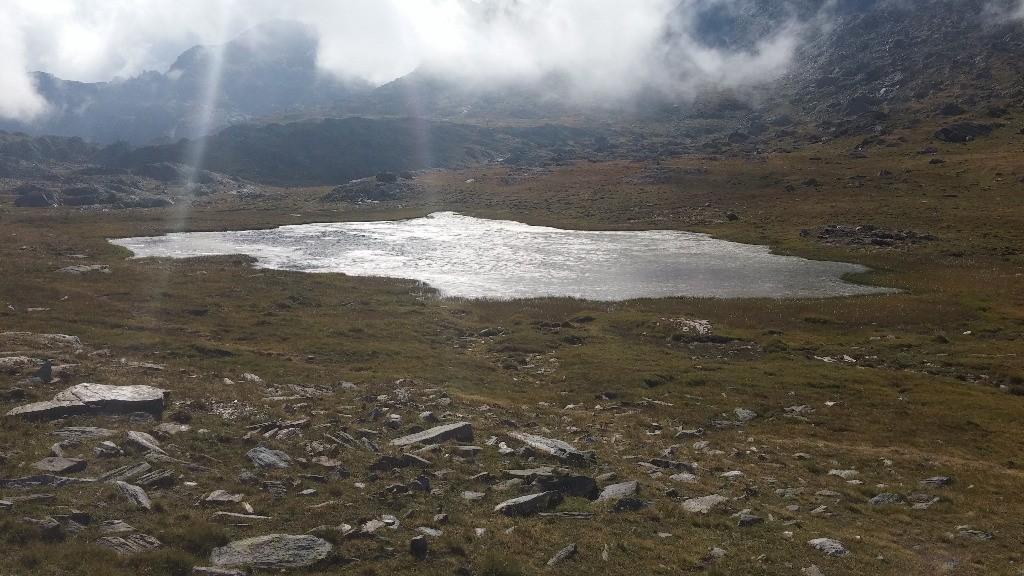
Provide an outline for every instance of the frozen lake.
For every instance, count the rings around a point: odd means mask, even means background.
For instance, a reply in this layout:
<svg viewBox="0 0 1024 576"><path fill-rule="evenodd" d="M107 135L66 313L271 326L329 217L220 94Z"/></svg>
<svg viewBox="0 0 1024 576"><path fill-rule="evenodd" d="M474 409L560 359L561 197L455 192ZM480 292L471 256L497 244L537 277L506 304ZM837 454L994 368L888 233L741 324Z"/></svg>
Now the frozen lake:
<svg viewBox="0 0 1024 576"><path fill-rule="evenodd" d="M675 231L578 231L532 226L516 222L480 219L443 211L411 220L293 225L268 230L174 233L162 236L113 239L111 243L130 249L136 257L165 257L180 258L211 255L246 254L257 258L257 266L275 269L417 279L437 289L442 296L487 299L509 299L551 296L566 296L603 301L680 296L728 298L753 297L789 298L846 296L894 291L844 282L842 275L867 271L864 267L848 263L824 262L770 254L766 247L717 240L703 234Z"/></svg>

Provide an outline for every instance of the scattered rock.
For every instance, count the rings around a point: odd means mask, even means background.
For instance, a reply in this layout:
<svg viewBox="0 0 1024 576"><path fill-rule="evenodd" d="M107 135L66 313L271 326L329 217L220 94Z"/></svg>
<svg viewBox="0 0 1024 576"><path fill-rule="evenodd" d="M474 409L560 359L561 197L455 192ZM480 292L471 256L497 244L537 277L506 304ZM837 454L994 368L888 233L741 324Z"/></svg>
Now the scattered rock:
<svg viewBox="0 0 1024 576"><path fill-rule="evenodd" d="M726 502L729 498L716 494L706 496L691 498L683 501L681 505L684 510L693 513L707 514L715 507L722 503Z"/></svg>
<svg viewBox="0 0 1024 576"><path fill-rule="evenodd" d="M920 483L923 485L928 486L934 488L939 488L951 485L953 481L950 477L940 476L923 479Z"/></svg>
<svg viewBox="0 0 1024 576"><path fill-rule="evenodd" d="M270 520L273 518L269 516L250 514L236 513L224 511L217 511L212 516L212 520L227 523L249 523L253 521L259 521Z"/></svg>
<svg viewBox="0 0 1024 576"><path fill-rule="evenodd" d="M95 447L93 451L96 456L102 458L113 458L125 455L124 454L123 450L113 442L109 441L102 441Z"/></svg>
<svg viewBox="0 0 1024 576"><path fill-rule="evenodd" d="M817 538L808 541L808 544L817 550L831 557L842 557L846 556L850 553L840 541L828 538Z"/></svg>
<svg viewBox="0 0 1024 576"><path fill-rule="evenodd" d="M733 411L738 421L742 423L746 423L753 419L757 417L757 413L751 410L743 408L737 408Z"/></svg>
<svg viewBox="0 0 1024 576"><path fill-rule="evenodd" d="M563 499L562 493L557 491L547 491L507 500L495 506L494 511L503 513L508 516L529 516L537 513L543 510L553 508L559 504Z"/></svg>
<svg viewBox="0 0 1024 576"><path fill-rule="evenodd" d="M109 274L110 273L110 269L108 265L94 264L96 265L74 265L65 267L58 270L58 272L80 275L86 274L92 272L97 272Z"/></svg>
<svg viewBox="0 0 1024 576"><path fill-rule="evenodd" d="M510 436L525 443L530 447L561 459L577 462L584 462L595 459L593 453L586 453L578 450L574 447L566 442L527 433L517 432L511 432Z"/></svg>
<svg viewBox="0 0 1024 576"><path fill-rule="evenodd" d="M740 513L738 517L738 526L744 527L748 527L756 525L761 523L764 521L762 517L753 514L747 513Z"/></svg>
<svg viewBox="0 0 1024 576"><path fill-rule="evenodd" d="M137 485L145 487L166 488L172 486L175 480L175 474L169 470L155 470L141 476L135 481Z"/></svg>
<svg viewBox="0 0 1024 576"><path fill-rule="evenodd" d="M208 495L204 500L205 503L210 504L232 504L241 502L244 498L244 494L232 494L224 490L215 490Z"/></svg>
<svg viewBox="0 0 1024 576"><path fill-rule="evenodd" d="M904 503L904 499L901 495L893 493L881 493L869 499L869 503L876 506L889 505L896 505Z"/></svg>
<svg viewBox="0 0 1024 576"><path fill-rule="evenodd" d="M255 465L260 468L286 468L290 467L291 459L287 454L281 451L267 448L262 446L258 446L250 450L246 453L246 457Z"/></svg>
<svg viewBox="0 0 1024 576"><path fill-rule="evenodd" d="M986 136L996 129L1002 127L1001 123L986 124L966 122L961 122L938 130L935 135L940 141L955 143L963 143L970 142L980 137Z"/></svg>
<svg viewBox="0 0 1024 576"><path fill-rule="evenodd" d="M420 535L412 538L409 545L410 553L414 558L423 559L427 557L429 545L425 535Z"/></svg>
<svg viewBox="0 0 1024 576"><path fill-rule="evenodd" d="M572 543L560 550L551 558L546 562L547 566L553 566L562 562L574 556L577 552L577 547L576 543Z"/></svg>
<svg viewBox="0 0 1024 576"><path fill-rule="evenodd" d="M47 457L33 464L32 467L40 471L58 474L67 474L80 472L85 470L87 464L85 460L74 458L52 457Z"/></svg>
<svg viewBox="0 0 1024 576"><path fill-rule="evenodd" d="M247 576L245 571L232 569L212 567L193 567L193 574L204 576Z"/></svg>
<svg viewBox="0 0 1024 576"><path fill-rule="evenodd" d="M145 551L162 547L162 543L154 537L144 534L133 534L125 537L109 536L105 536L96 540L96 543L113 549L123 555L129 555Z"/></svg>
<svg viewBox="0 0 1024 576"><path fill-rule="evenodd" d="M211 555L211 563L215 566L251 566L262 569L273 570L311 566L327 558L334 547L328 542L316 536L271 534L232 542L225 546L214 549Z"/></svg>
<svg viewBox="0 0 1024 576"><path fill-rule="evenodd" d="M115 487L140 509L151 510L152 505L148 496L144 490L140 487L123 481L114 481Z"/></svg>
<svg viewBox="0 0 1024 576"><path fill-rule="evenodd" d="M457 423L437 426L424 431L408 435L391 441L391 445L400 447L424 443L435 443L453 439L460 441L472 441L472 427L470 423L466 422L459 422Z"/></svg>
<svg viewBox="0 0 1024 576"><path fill-rule="evenodd" d="M151 435L143 432L129 431L126 438L126 443L143 452L152 451L160 453L165 453L163 449L159 447L159 442Z"/></svg>
<svg viewBox="0 0 1024 576"><path fill-rule="evenodd" d="M564 475L551 480L542 480L538 482L539 487L546 491L557 490L568 496L585 498L589 500L595 500L598 496L599 492L596 480L590 477L581 475Z"/></svg>
<svg viewBox="0 0 1024 576"><path fill-rule="evenodd" d="M636 495L639 490L639 483L635 481L629 481L610 485L605 487L601 492L597 499L598 502L612 500L616 500L627 497Z"/></svg>
<svg viewBox="0 0 1024 576"><path fill-rule="evenodd" d="M126 414L134 412L144 412L158 416L162 413L166 397L170 394L166 390L144 385L137 385L119 386L88 383L84 383L68 388L54 397L54 401L77 401L98 409L103 413Z"/></svg>
<svg viewBox="0 0 1024 576"><path fill-rule="evenodd" d="M189 425L176 422L166 422L158 425L152 431L155 436L166 439L180 433L186 432L190 429Z"/></svg>
<svg viewBox="0 0 1024 576"><path fill-rule="evenodd" d="M63 530L60 523L55 519L49 516L47 516L41 519L25 518L21 519L23 523L38 529L44 538L50 540L55 540L63 537Z"/></svg>
<svg viewBox="0 0 1024 576"><path fill-rule="evenodd" d="M95 479L89 478L78 478L53 475L37 475L13 479L0 479L0 487L7 488L34 488L40 486L53 486L60 487L71 484L90 482L95 482Z"/></svg>
<svg viewBox="0 0 1024 576"><path fill-rule="evenodd" d="M980 542L994 539L994 535L988 532L974 528L968 525L961 525L956 527L959 534L962 538L973 541Z"/></svg>
<svg viewBox="0 0 1024 576"><path fill-rule="evenodd" d="M108 429L93 427L65 427L51 433L67 441L80 441L113 437L117 432Z"/></svg>

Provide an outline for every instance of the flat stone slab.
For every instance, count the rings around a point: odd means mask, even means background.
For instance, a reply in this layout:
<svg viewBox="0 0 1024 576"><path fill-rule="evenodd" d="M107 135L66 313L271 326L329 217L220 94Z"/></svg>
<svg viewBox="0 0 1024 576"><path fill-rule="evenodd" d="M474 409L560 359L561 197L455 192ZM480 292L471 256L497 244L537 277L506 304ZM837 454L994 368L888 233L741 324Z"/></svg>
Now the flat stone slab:
<svg viewBox="0 0 1024 576"><path fill-rule="evenodd" d="M148 550L159 548L163 545L160 541L153 537L148 535L139 533L123 537L113 536L105 536L96 540L96 543L113 549L121 555L129 555Z"/></svg>
<svg viewBox="0 0 1024 576"><path fill-rule="evenodd" d="M162 389L143 385L118 386L88 383L84 383L69 388L59 393L50 401L36 402L11 409L5 416L39 420L49 420L97 412L110 414L115 413L148 412L158 416L162 412L167 391Z"/></svg>
<svg viewBox="0 0 1024 576"><path fill-rule="evenodd" d="M553 467L540 467L529 469L521 469L503 470L503 475L510 478L518 478L528 482L535 481L539 479L554 479L559 476Z"/></svg>
<svg viewBox="0 0 1024 576"><path fill-rule="evenodd" d="M66 474L84 471L87 465L85 460L74 458L52 457L48 457L32 464L32 467L43 472L48 472L56 474Z"/></svg>
<svg viewBox="0 0 1024 576"><path fill-rule="evenodd" d="M232 523L260 521L273 519L269 516L250 514L237 513L222 511L212 514L212 520L228 523Z"/></svg>
<svg viewBox="0 0 1024 576"><path fill-rule="evenodd" d="M54 401L78 401L107 413L127 413L139 411L152 413L158 415L162 412L168 391L150 386L144 385L131 385L123 386L88 383L83 383L67 389L59 393L54 397Z"/></svg>
<svg viewBox="0 0 1024 576"><path fill-rule="evenodd" d="M238 503L242 501L245 495L241 494L232 494L224 490L215 490L208 495L204 500L205 503L212 504L229 504Z"/></svg>
<svg viewBox="0 0 1024 576"><path fill-rule="evenodd" d="M95 427L65 427L50 433L65 440L79 441L108 438L115 435L116 431L108 429Z"/></svg>
<svg viewBox="0 0 1024 576"><path fill-rule="evenodd" d="M698 513L707 514L716 506L727 501L729 499L720 495L715 494L706 496L688 499L682 502L681 506L685 510L692 513Z"/></svg>
<svg viewBox="0 0 1024 576"><path fill-rule="evenodd" d="M272 534L231 542L225 546L214 549L211 554L211 562L215 567L230 566L251 566L263 569L301 568L315 564L325 559L333 549L332 545L324 539L307 535L294 535Z"/></svg>
<svg viewBox="0 0 1024 576"><path fill-rule="evenodd" d="M95 482L96 480L92 478L79 478L67 477L55 475L44 474L13 479L0 479L0 487L5 488L32 488L40 486L52 486L59 487L71 484Z"/></svg>
<svg viewBox="0 0 1024 576"><path fill-rule="evenodd" d="M75 400L61 401L54 400L31 403L11 409L6 413L6 417L17 417L32 420L52 420L85 414L91 411L90 407L83 403Z"/></svg>
<svg viewBox="0 0 1024 576"><path fill-rule="evenodd" d="M390 442L391 445L400 447L407 446L419 443L435 443L453 439L460 441L471 441L473 438L472 426L467 421L433 427L427 430L395 439Z"/></svg>
<svg viewBox="0 0 1024 576"><path fill-rule="evenodd" d="M529 516L544 510L552 508L558 505L563 499L562 493L557 491L546 491L507 500L495 506L494 511L503 513L508 516Z"/></svg>
<svg viewBox="0 0 1024 576"><path fill-rule="evenodd" d="M593 459L592 454L590 454L580 451L570 444L563 441L532 434L519 432L513 432L509 435L533 448L561 459L576 461L580 462Z"/></svg>
<svg viewBox="0 0 1024 576"><path fill-rule="evenodd" d="M104 472L95 478L100 482L105 482L111 480L127 480L134 477L142 475L154 468L147 462L140 462L136 464L130 464Z"/></svg>

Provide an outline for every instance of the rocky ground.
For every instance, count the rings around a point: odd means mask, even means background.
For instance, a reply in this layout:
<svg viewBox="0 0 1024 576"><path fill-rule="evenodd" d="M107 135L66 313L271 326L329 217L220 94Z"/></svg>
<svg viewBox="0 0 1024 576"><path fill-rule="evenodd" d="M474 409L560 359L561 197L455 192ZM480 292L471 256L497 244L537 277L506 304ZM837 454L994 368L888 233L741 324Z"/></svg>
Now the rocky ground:
<svg viewBox="0 0 1024 576"><path fill-rule="evenodd" d="M686 570L704 570L723 562L754 572L785 559L786 574L838 574L866 564L889 570L892 534L877 534L866 520L876 515L905 517L913 525L928 526L942 544L964 552L1004 537L985 524L952 523L970 486L957 477L955 466L922 463L883 449L841 454L825 443L802 449L772 440L780 426L811 425L844 408L839 400L810 405L791 392L792 404L727 409L699 414L659 400L623 401L613 393L567 399L566 405L492 405L452 393L444 387L411 378L384 385L345 382L289 384L248 372L216 377L110 355L66 334L0 333L5 440L1 448L0 515L4 533L55 548L73 543L109 549L123 557L185 548L193 573L225 575L298 568L332 571L343 565L368 566L381 562L412 562L429 571L446 566L461 574L502 573L495 556L475 556L474 544L552 565L605 567L608 573L623 571L637 552L622 542L626 533L657 547L697 541L708 545ZM167 526L168 518L192 523L209 541L188 542ZM210 395L182 394L175 380L203 378ZM114 375L127 384L86 384L83 377ZM764 553L748 557L751 539L768 543ZM953 555L942 564L955 573L960 560ZM710 324L694 320L695 331L710 332Z"/></svg>

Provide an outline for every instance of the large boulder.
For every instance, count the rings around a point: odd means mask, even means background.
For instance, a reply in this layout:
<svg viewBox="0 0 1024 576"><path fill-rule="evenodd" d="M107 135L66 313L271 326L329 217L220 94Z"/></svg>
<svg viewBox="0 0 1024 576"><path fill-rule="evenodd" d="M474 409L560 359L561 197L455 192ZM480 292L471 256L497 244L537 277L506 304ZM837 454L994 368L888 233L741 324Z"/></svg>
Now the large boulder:
<svg viewBox="0 0 1024 576"><path fill-rule="evenodd" d="M214 549L211 555L211 563L215 566L250 566L261 569L272 570L307 567L324 560L333 549L332 545L324 539L308 535L294 535L272 534L231 542L225 546Z"/></svg>
<svg viewBox="0 0 1024 576"><path fill-rule="evenodd" d="M168 391L145 385L132 385L122 386L84 383L69 388L57 394L52 401L37 402L12 409L5 415L33 419L53 419L82 414L113 414L139 412L146 412L159 416L162 412Z"/></svg>

